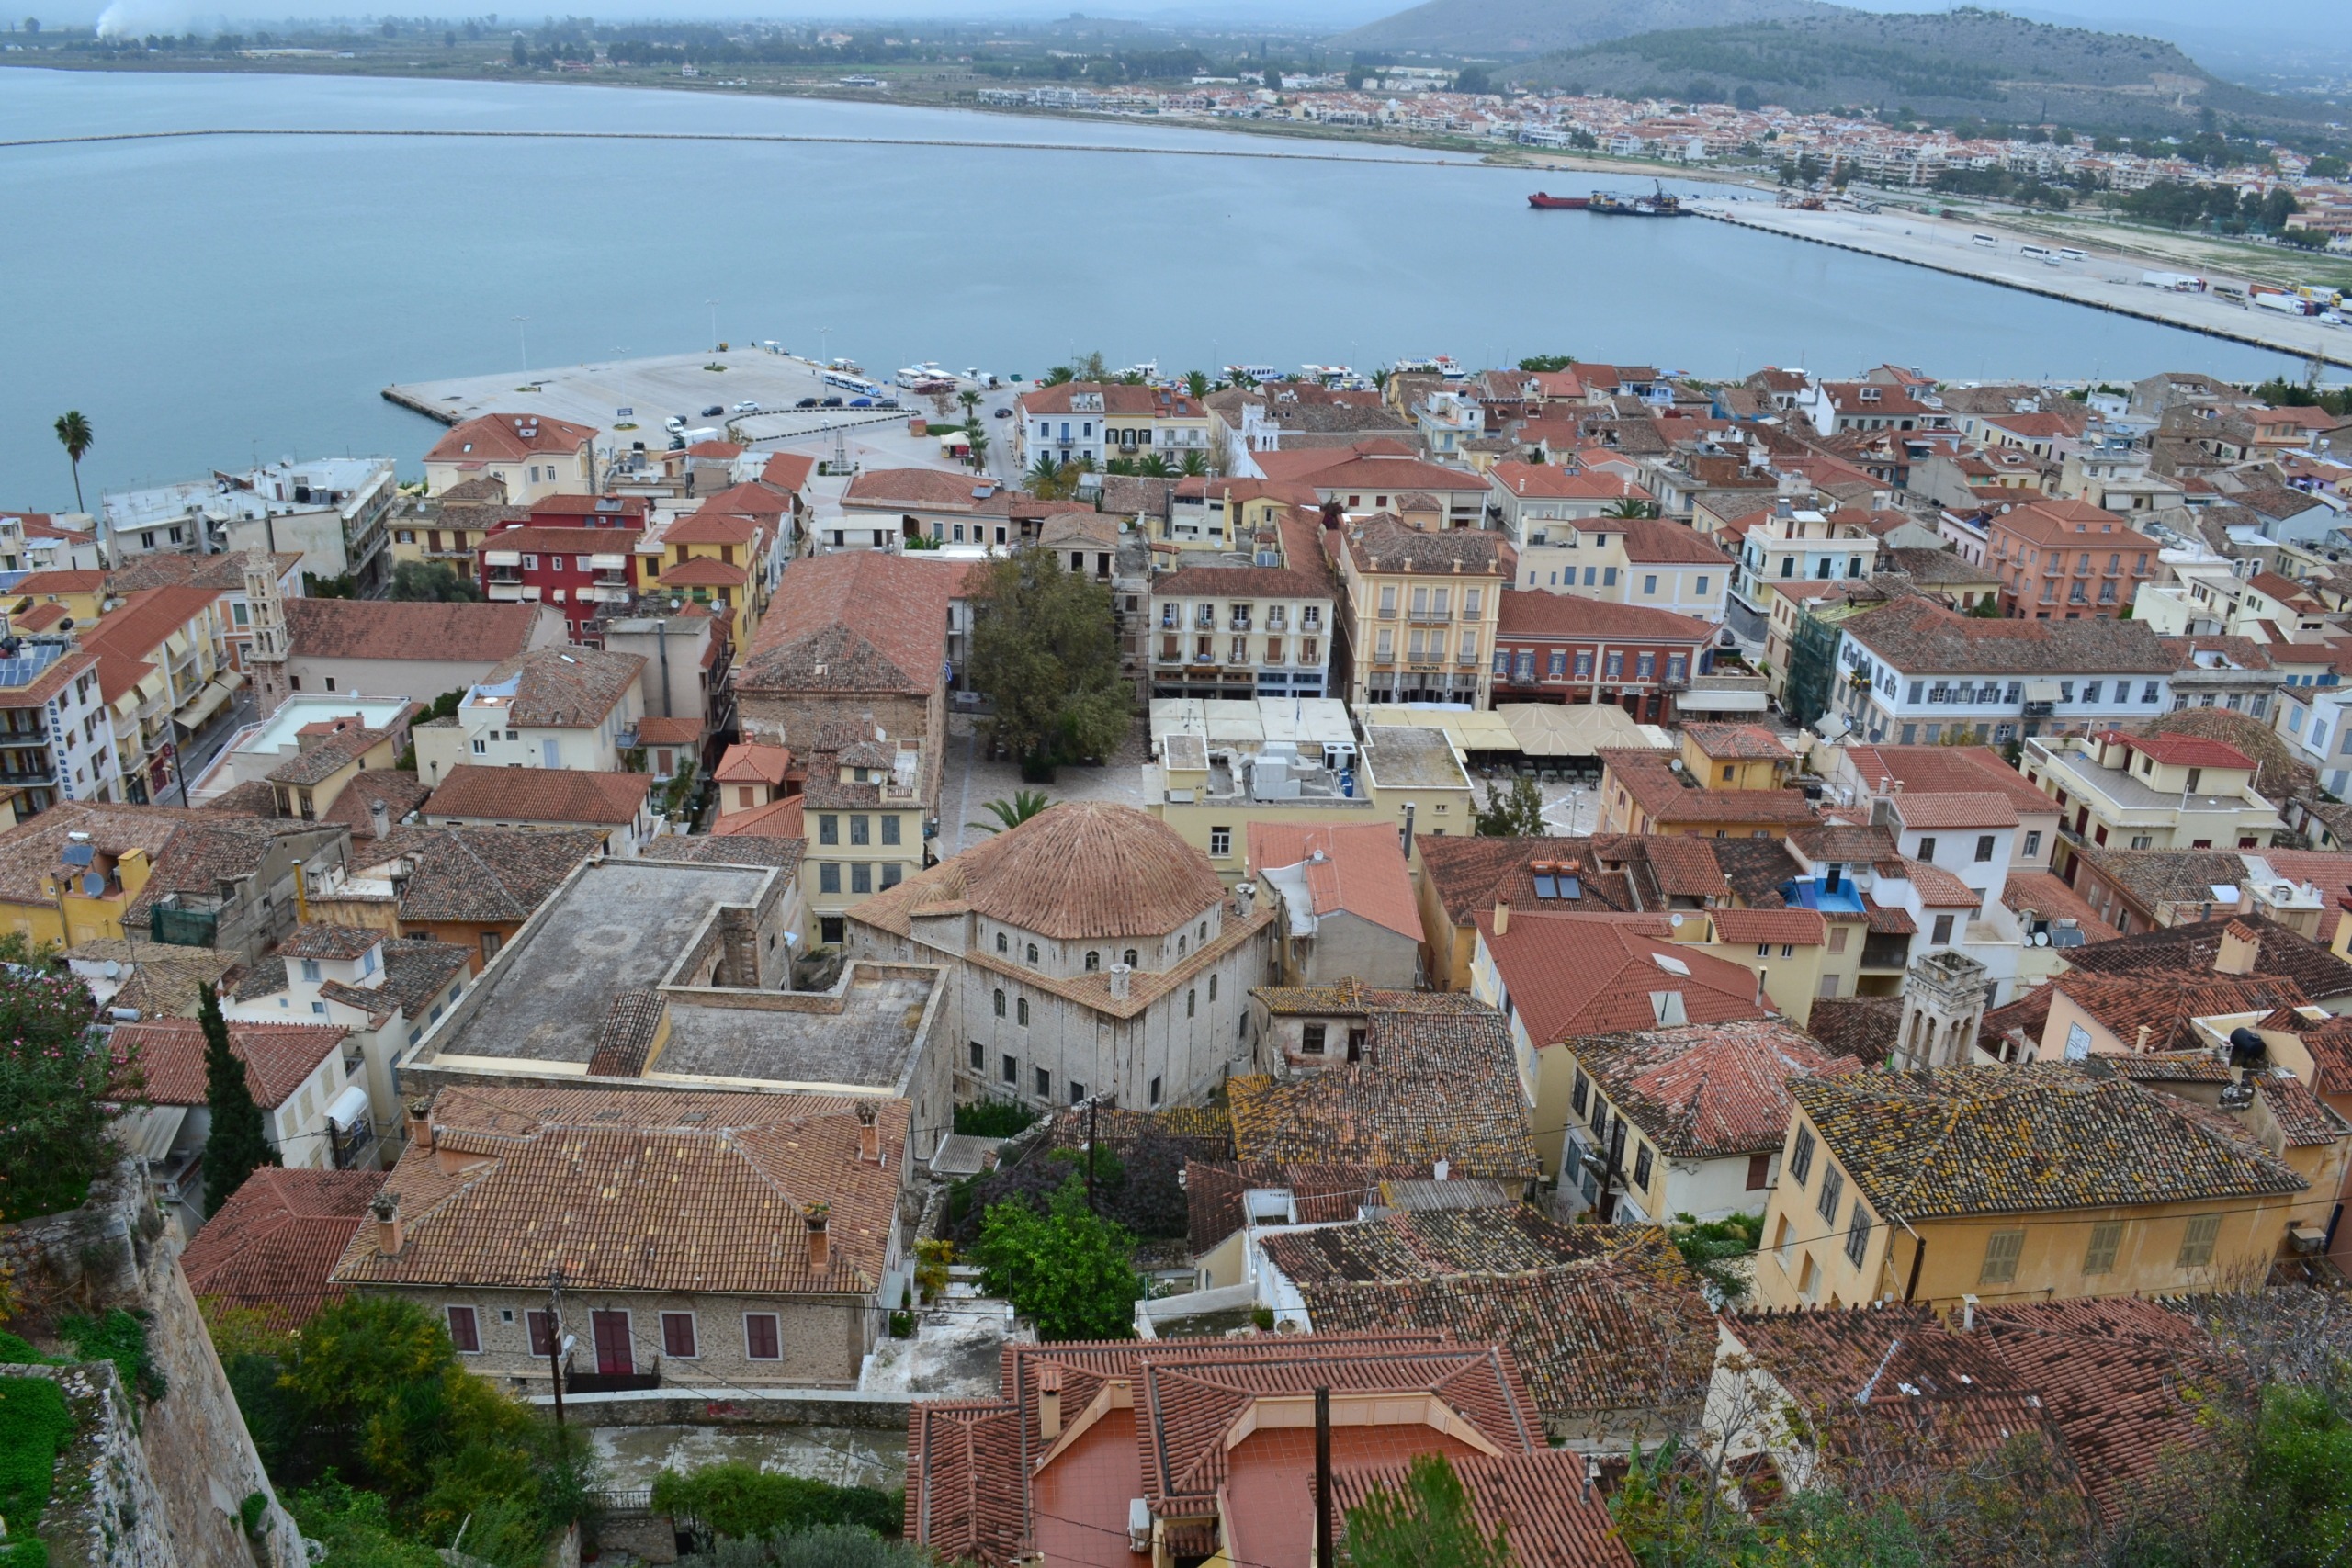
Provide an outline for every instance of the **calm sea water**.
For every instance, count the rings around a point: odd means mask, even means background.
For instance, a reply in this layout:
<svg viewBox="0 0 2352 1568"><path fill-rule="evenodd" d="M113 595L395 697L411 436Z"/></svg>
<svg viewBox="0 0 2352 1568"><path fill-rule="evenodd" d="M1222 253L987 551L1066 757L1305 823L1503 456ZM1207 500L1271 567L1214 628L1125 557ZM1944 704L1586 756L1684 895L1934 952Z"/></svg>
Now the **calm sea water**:
<svg viewBox="0 0 2352 1568"><path fill-rule="evenodd" d="M2116 380L2177 367L2249 378L2298 367L2271 354L1902 265L1699 220L1666 223L1531 212L1522 198L1538 182L1574 191L1590 179L1402 162L1293 162L980 147L266 138L0 148L0 262L10 321L0 341L0 506L70 505L70 476L49 426L69 406L96 424L84 489L173 479L276 455L389 452L413 465L436 428L378 398L384 384L514 367L520 324L534 367L703 346L716 299L718 335L855 355L875 367L930 359L1034 373L1078 350L1181 368L1238 361L1378 363L1436 352L1488 363L1548 351L1729 377L1770 362L1841 373L1891 359L1950 378L2098 374ZM217 127L427 128L763 132L1261 151L1316 147L1141 124L1076 123L874 106L595 88L226 75L130 75L0 70L0 139Z"/></svg>

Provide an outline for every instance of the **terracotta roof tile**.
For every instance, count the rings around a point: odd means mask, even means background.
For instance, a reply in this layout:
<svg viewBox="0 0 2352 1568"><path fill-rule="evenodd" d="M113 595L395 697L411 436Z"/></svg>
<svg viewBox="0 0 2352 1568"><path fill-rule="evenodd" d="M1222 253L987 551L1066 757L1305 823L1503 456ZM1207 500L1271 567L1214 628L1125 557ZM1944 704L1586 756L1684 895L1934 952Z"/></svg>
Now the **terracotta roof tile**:
<svg viewBox="0 0 2352 1568"><path fill-rule="evenodd" d="M646 662L641 656L584 647L542 648L503 661L486 673L470 694L470 701L491 694L507 698L509 723L517 727L598 728L639 681Z"/></svg>
<svg viewBox="0 0 2352 1568"><path fill-rule="evenodd" d="M1414 840L1424 875L1431 884L1450 922L1466 925L1478 909L1491 909L1498 899L1508 899L1517 909L1541 907L1625 912L1640 908L1623 873L1605 871L1600 863L1598 840L1567 837L1510 838L1419 834ZM1533 884L1535 863L1556 866L1575 864L1579 897L1572 900L1549 900L1539 906ZM1555 893L1559 872L1553 871Z"/></svg>
<svg viewBox="0 0 2352 1568"><path fill-rule="evenodd" d="M518 923L526 919L571 872L603 846L603 830L542 831L514 828L398 826L382 839L354 839L351 864L356 872L400 861L407 866L399 911L403 921Z"/></svg>
<svg viewBox="0 0 2352 1568"><path fill-rule="evenodd" d="M525 650L539 618L539 606L525 604L474 604L317 599L305 597L286 600L285 611L291 653L297 658L424 661L509 660Z"/></svg>
<svg viewBox="0 0 2352 1568"><path fill-rule="evenodd" d="M797 559L784 571L771 605L739 670L738 687L747 694L764 691L887 692L927 695L940 684L945 657L947 608L959 579L954 564L922 561L893 554L862 551Z"/></svg>
<svg viewBox="0 0 2352 1568"><path fill-rule="evenodd" d="M1609 1100L1671 1158L1709 1159L1777 1151L1785 1139L1792 1111L1789 1084L1797 1078L1838 1076L1862 1070L1862 1062L1828 1053L1811 1038L1779 1021L1761 1020L1642 1031L1573 1039L1567 1048Z"/></svg>
<svg viewBox="0 0 2352 1568"><path fill-rule="evenodd" d="M1553 1568L1634 1568L1634 1561L1620 1538L1606 1504L1586 1481L1586 1456L1562 1450L1525 1455L1454 1457L1450 1462L1469 1498L1471 1517L1481 1537L1506 1536L1516 1562ZM1332 1494L1341 1516L1362 1506L1375 1488L1401 1494L1406 1488L1409 1466L1336 1469Z"/></svg>
<svg viewBox="0 0 2352 1568"><path fill-rule="evenodd" d="M1474 917L1530 1039L1540 1046L1577 1035L1656 1027L1660 1021L1660 997L1679 996L1684 1022L1714 1023L1766 1017L1768 1010L1758 1003L1758 984L1753 972L1714 955L1638 931L1623 920L1589 916L1524 913L1513 910L1505 936L1495 936L1491 910Z"/></svg>
<svg viewBox="0 0 2352 1568"><path fill-rule="evenodd" d="M626 826L643 811L655 781L651 774L460 765L449 769L423 808L430 818L510 822Z"/></svg>
<svg viewBox="0 0 2352 1568"><path fill-rule="evenodd" d="M1394 829L1386 824L1339 825L1299 825L1253 820L1248 824L1250 867L1261 878L1273 869L1298 868L1317 916L1349 913L1419 942L1423 935L1409 871Z"/></svg>
<svg viewBox="0 0 2352 1568"><path fill-rule="evenodd" d="M110 1043L118 1061L135 1061L141 1078L141 1100L156 1105L200 1106L207 1102L209 1079L204 1035L197 1020L172 1018L116 1025ZM229 1023L232 1054L245 1064L252 1096L263 1109L274 1109L287 1100L345 1037L347 1031L336 1025L265 1023L232 1020Z"/></svg>
<svg viewBox="0 0 2352 1568"><path fill-rule="evenodd" d="M2164 971L2212 972L2224 931L2234 922L2259 934L2252 974L2291 980L2313 1001L2324 1002L2352 995L2352 964L2296 932L2262 916L2241 917L2162 928L2067 951L2068 963L2075 971L2114 975Z"/></svg>
<svg viewBox="0 0 2352 1568"><path fill-rule="evenodd" d="M2036 675L2084 672L2170 675L2176 663L2148 624L2134 620L1987 620L1950 610L1917 596L1866 611L1841 623L1842 632L1908 676L1953 673Z"/></svg>
<svg viewBox="0 0 2352 1568"><path fill-rule="evenodd" d="M209 1217L178 1260L191 1292L199 1299L263 1311L282 1328L300 1328L335 1293L328 1282L331 1270L367 1218L368 1203L384 1184L386 1173L376 1170L291 1169L266 1167L255 1170L219 1210Z"/></svg>

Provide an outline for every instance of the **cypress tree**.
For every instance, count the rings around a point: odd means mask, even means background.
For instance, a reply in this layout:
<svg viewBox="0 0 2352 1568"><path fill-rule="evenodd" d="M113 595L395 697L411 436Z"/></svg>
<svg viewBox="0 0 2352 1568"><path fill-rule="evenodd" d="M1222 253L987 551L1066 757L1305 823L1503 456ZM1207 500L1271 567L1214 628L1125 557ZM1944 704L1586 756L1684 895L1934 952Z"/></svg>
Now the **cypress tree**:
<svg viewBox="0 0 2352 1568"><path fill-rule="evenodd" d="M206 1042L209 1127L203 1157L206 1181L206 1213L216 1213L257 1167L280 1165L281 1160L266 1140L261 1111L252 1096L244 1064L232 1052L229 1030L212 987L201 986L199 1020Z"/></svg>

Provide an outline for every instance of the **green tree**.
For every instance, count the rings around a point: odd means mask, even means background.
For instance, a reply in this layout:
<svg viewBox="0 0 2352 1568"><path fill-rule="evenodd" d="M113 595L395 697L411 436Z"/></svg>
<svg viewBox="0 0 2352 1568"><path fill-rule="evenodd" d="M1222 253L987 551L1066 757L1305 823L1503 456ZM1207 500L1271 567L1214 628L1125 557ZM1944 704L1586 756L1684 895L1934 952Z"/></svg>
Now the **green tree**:
<svg viewBox="0 0 2352 1568"><path fill-rule="evenodd" d="M55 420L53 427L56 436L68 454L73 471L77 511L85 511L79 479L79 464L94 443L94 433L90 422L80 411L69 411Z"/></svg>
<svg viewBox="0 0 2352 1568"><path fill-rule="evenodd" d="M969 666L971 684L991 700L991 739L1023 761L1026 776L1044 783L1057 763L1102 758L1116 749L1129 728L1133 694L1121 671L1109 586L1064 570L1055 552L1031 545L990 562L972 597L976 617Z"/></svg>
<svg viewBox="0 0 2352 1568"><path fill-rule="evenodd" d="M82 983L71 976L31 967L0 969L0 1222L70 1209L83 1201L91 1181L118 1156L108 1133L107 1098L134 1098L138 1089L135 1061L114 1070L101 1039L91 1027L95 1008Z"/></svg>
<svg viewBox="0 0 2352 1568"><path fill-rule="evenodd" d="M1189 477L1205 476L1209 468L1209 459L1202 450L1192 449L1183 452L1178 469L1181 474Z"/></svg>
<svg viewBox="0 0 2352 1568"><path fill-rule="evenodd" d="M481 588L473 581L458 573L451 564L444 561L401 561L394 567L389 595L394 601L452 603L480 602L484 597Z"/></svg>
<svg viewBox="0 0 2352 1568"><path fill-rule="evenodd" d="M1555 372L1566 369L1573 362L1573 355L1562 354L1551 354L1528 356L1518 361L1517 368L1529 372Z"/></svg>
<svg viewBox="0 0 2352 1568"><path fill-rule="evenodd" d="M1653 518L1657 514L1655 502L1630 496L1626 496L1614 502L1603 512L1602 515L1611 519L1634 520Z"/></svg>
<svg viewBox="0 0 2352 1568"><path fill-rule="evenodd" d="M1488 783L1486 806L1476 814L1474 830L1477 836L1502 837L1544 837L1550 832L1543 816L1544 801L1535 779L1524 774L1515 774L1507 791L1492 782Z"/></svg>
<svg viewBox="0 0 2352 1568"><path fill-rule="evenodd" d="M820 1525L852 1524L877 1533L897 1534L903 1517L903 1494L865 1487L842 1486L813 1479L763 1471L752 1463L735 1462L705 1465L688 1472L664 1468L652 1483L652 1506L659 1512L693 1518L718 1538L754 1539Z"/></svg>
<svg viewBox="0 0 2352 1568"><path fill-rule="evenodd" d="M206 1042L209 1126L203 1153L207 1213L217 1212L257 1168L282 1164L278 1153L267 1143L261 1111L252 1097L244 1063L232 1052L229 1031L212 987L206 985L199 987L199 1021Z"/></svg>
<svg viewBox="0 0 2352 1568"><path fill-rule="evenodd" d="M527 69L530 62L530 54L526 41L518 36L513 40L510 51L510 62L514 69Z"/></svg>
<svg viewBox="0 0 2352 1568"><path fill-rule="evenodd" d="M1716 1301L1724 1305L1736 1304L1748 1293L1751 1282L1747 1271L1740 1266L1740 1259L1752 1258L1759 1246L1763 1222L1760 1214L1735 1213L1715 1221L1702 1223L1688 1214L1677 1213L1668 1234L1684 1259L1700 1277Z"/></svg>
<svg viewBox="0 0 2352 1568"><path fill-rule="evenodd" d="M982 1266L984 1290L1012 1302L1017 1312L1034 1322L1042 1341L1131 1338L1134 1303L1145 1293L1146 1282L1130 1263L1132 1239L1122 1227L1090 1212L1083 1176L1072 1175L1054 1195L1045 1214L1021 1202L998 1203L988 1210L973 1257Z"/></svg>
<svg viewBox="0 0 2352 1568"><path fill-rule="evenodd" d="M956 400L966 412L967 422L975 417L975 412L982 400L978 392L967 387L956 394Z"/></svg>
<svg viewBox="0 0 2352 1568"><path fill-rule="evenodd" d="M991 834L1016 827L1045 811L1051 803L1044 791L1018 790L1011 799L992 799L983 803L983 809L997 818L997 823L967 822L967 826Z"/></svg>
<svg viewBox="0 0 2352 1568"><path fill-rule="evenodd" d="M1188 395L1196 400L1206 399L1212 389L1210 379L1204 372L1195 369L1185 373L1184 380Z"/></svg>
<svg viewBox="0 0 2352 1568"><path fill-rule="evenodd" d="M1401 1487L1374 1486L1361 1505L1346 1512L1346 1560L1355 1568L1511 1568L1516 1561L1501 1524L1489 1538L1480 1530L1467 1493L1444 1454L1425 1454L1414 1461Z"/></svg>

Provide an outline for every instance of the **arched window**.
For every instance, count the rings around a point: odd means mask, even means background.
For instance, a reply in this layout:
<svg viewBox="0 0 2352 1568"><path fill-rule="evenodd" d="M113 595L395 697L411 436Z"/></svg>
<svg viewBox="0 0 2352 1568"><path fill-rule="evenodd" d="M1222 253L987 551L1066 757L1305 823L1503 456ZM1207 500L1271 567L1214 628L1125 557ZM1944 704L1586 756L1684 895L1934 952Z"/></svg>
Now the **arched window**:
<svg viewBox="0 0 2352 1568"><path fill-rule="evenodd" d="M1197 991L1189 987L1186 994L1186 1012L1188 1018L1195 1016L1196 1010Z"/></svg>
<svg viewBox="0 0 2352 1568"><path fill-rule="evenodd" d="M1098 971L1101 966L1099 951L1090 950L1084 955L1084 970L1091 973Z"/></svg>
<svg viewBox="0 0 2352 1568"><path fill-rule="evenodd" d="M1213 1003L1217 998L1217 976L1213 973L1209 977L1208 984L1208 999Z"/></svg>
<svg viewBox="0 0 2352 1568"><path fill-rule="evenodd" d="M1039 949L1037 944L1034 942L1026 943L1025 952L1026 962L1033 966L1039 963Z"/></svg>
<svg viewBox="0 0 2352 1568"><path fill-rule="evenodd" d="M1198 925L1197 935L1199 941L1206 942L1206 923L1204 919Z"/></svg>
<svg viewBox="0 0 2352 1568"><path fill-rule="evenodd" d="M1187 939L1180 933L1178 950L1178 954L1180 958L1183 956L1187 950Z"/></svg>
<svg viewBox="0 0 2352 1568"><path fill-rule="evenodd" d="M998 931L995 937L995 943L996 951L1000 953L1007 953L1009 950L1009 942L1007 934L1002 931Z"/></svg>
<svg viewBox="0 0 2352 1568"><path fill-rule="evenodd" d="M1030 1021L1030 1006L1026 998L1017 999L1017 1021L1020 1026L1026 1027Z"/></svg>
<svg viewBox="0 0 2352 1568"><path fill-rule="evenodd" d="M1001 1018L1006 1014L1006 994L1002 988L996 988L993 993L993 1011L995 1016Z"/></svg>
<svg viewBox="0 0 2352 1568"><path fill-rule="evenodd" d="M1124 953L1122 961L1131 968L1136 966L1138 960L1137 949L1126 949Z"/></svg>

